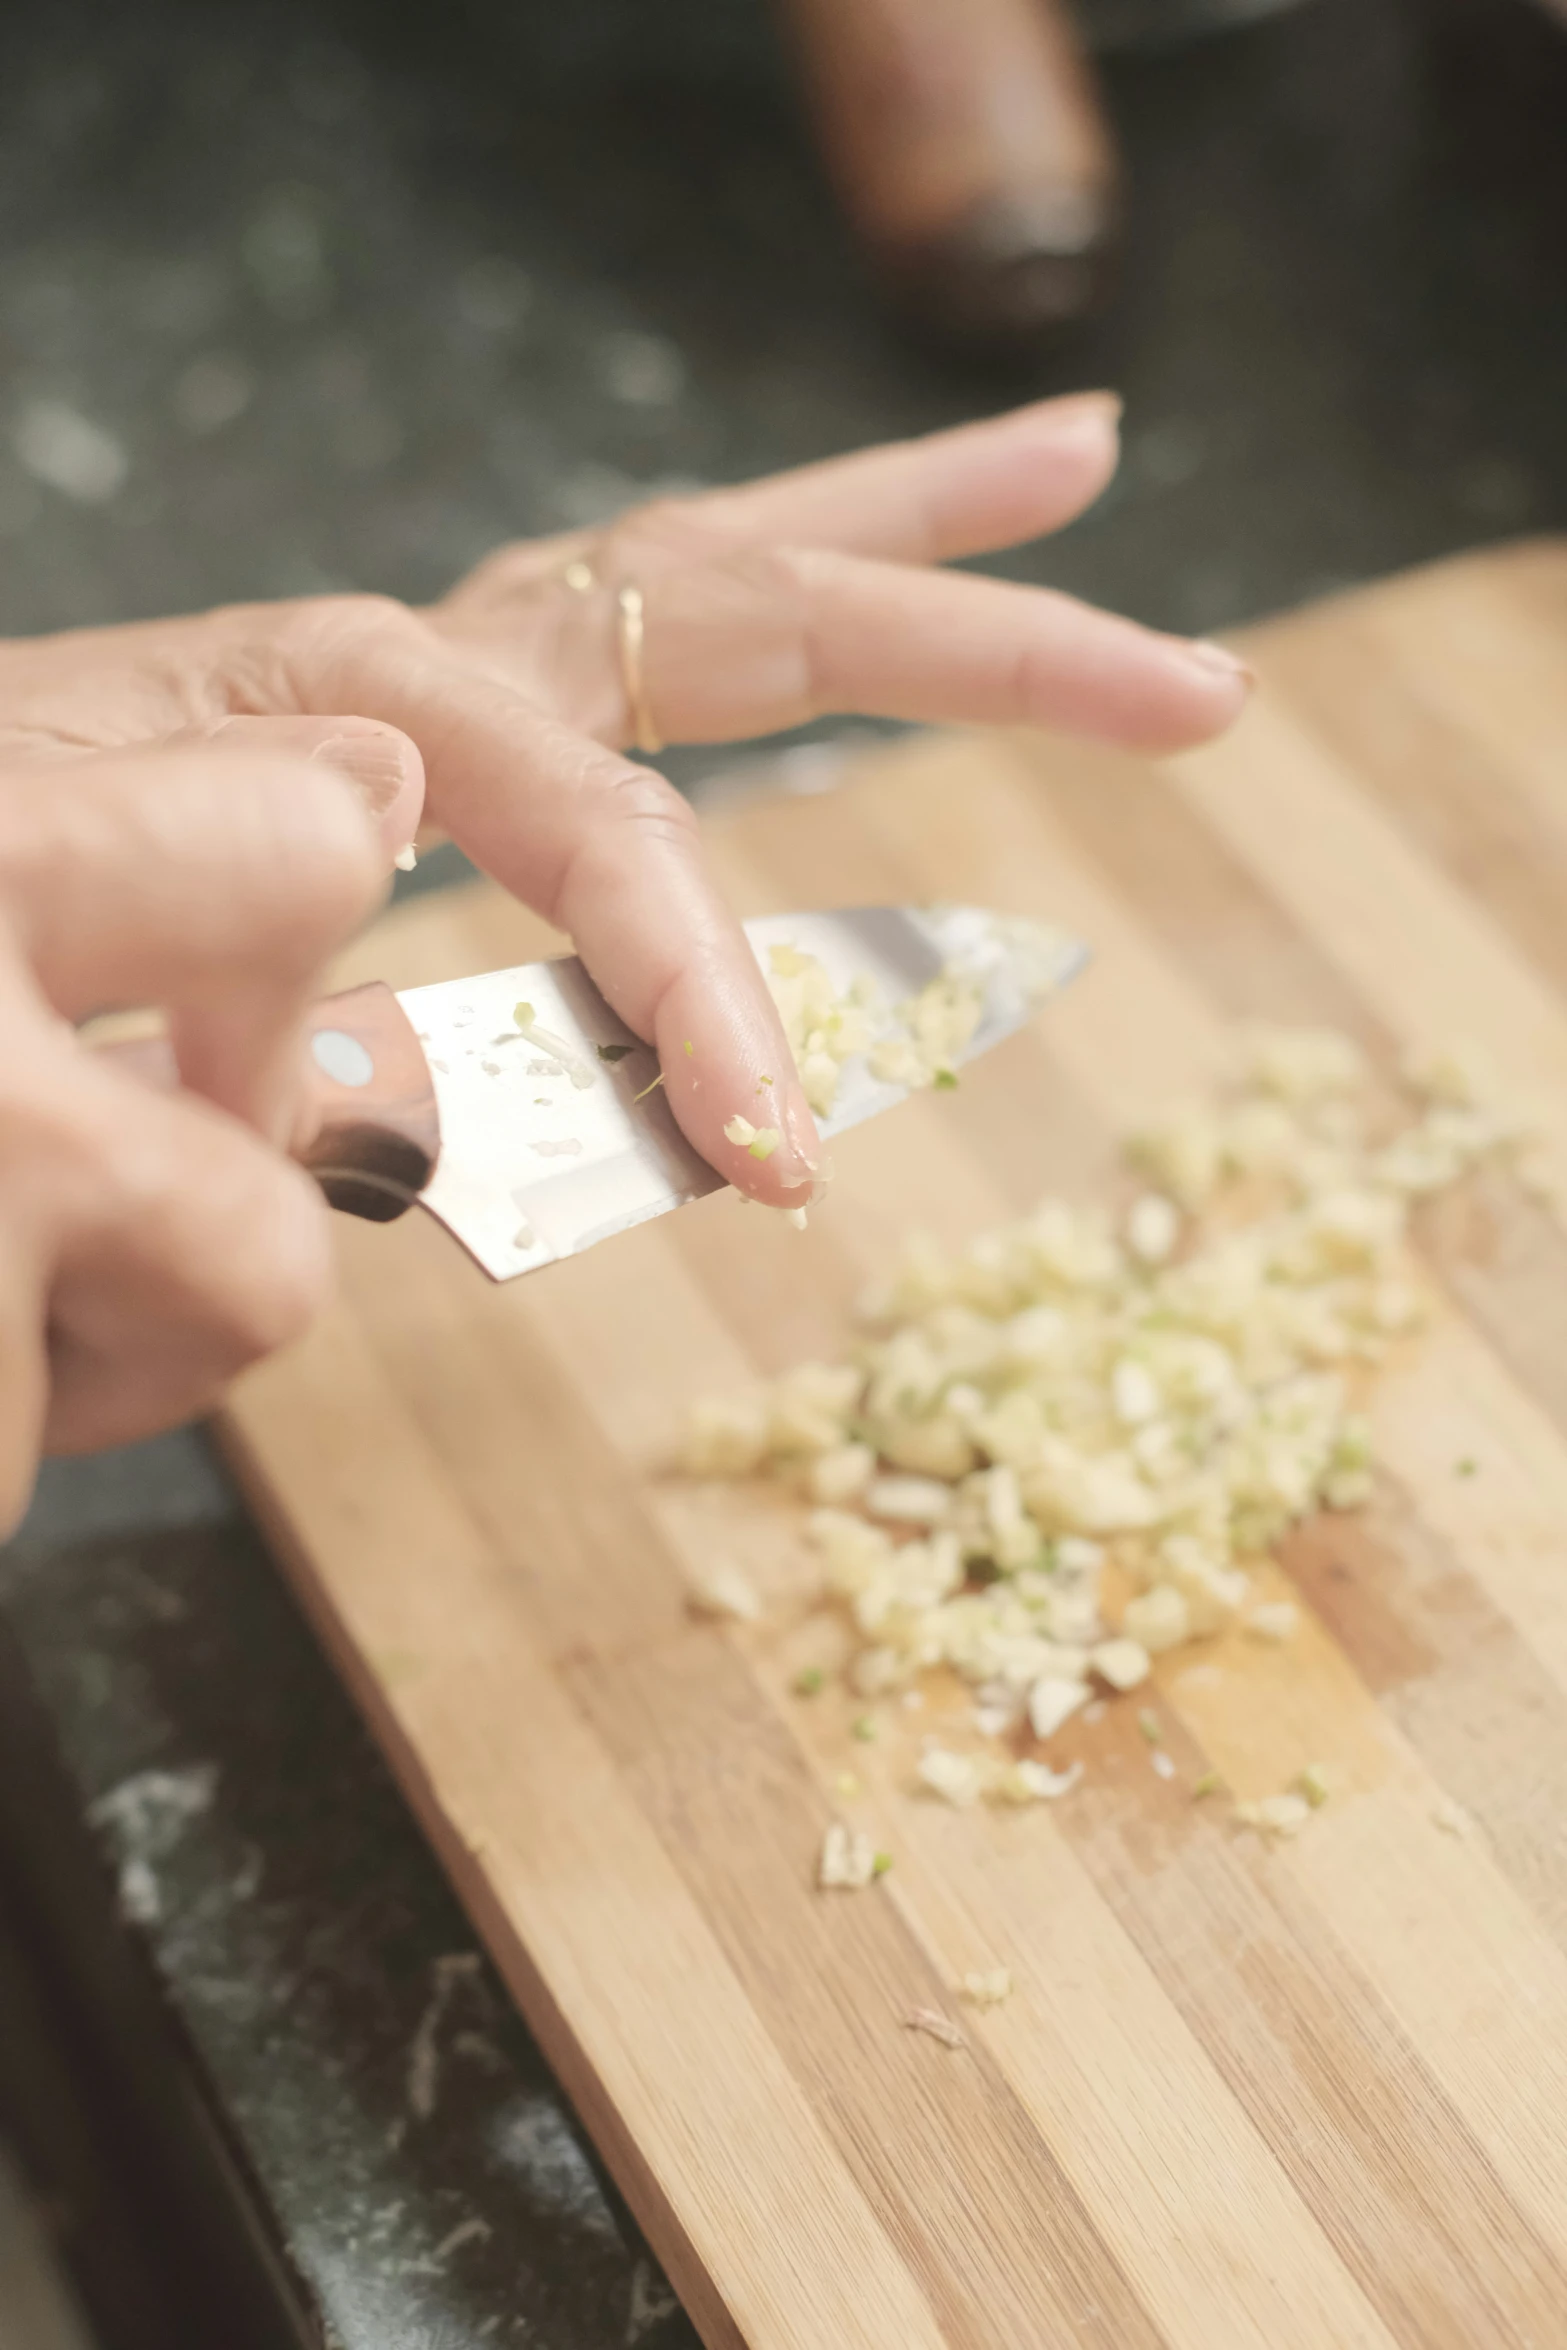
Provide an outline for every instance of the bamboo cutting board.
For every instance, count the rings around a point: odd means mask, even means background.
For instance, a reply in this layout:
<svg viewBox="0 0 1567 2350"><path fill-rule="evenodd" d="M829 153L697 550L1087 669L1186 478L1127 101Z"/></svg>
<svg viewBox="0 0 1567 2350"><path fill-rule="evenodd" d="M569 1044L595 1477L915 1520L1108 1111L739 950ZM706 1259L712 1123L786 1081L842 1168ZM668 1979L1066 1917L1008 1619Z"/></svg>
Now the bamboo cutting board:
<svg viewBox="0 0 1567 2350"><path fill-rule="evenodd" d="M1158 1780L1127 1705L1084 1734L1090 1772L1074 1798L1019 1814L959 1813L906 1792L921 1716L871 1748L851 1743L849 1703L787 1693L822 1634L803 1620L789 1510L751 1494L686 1490L661 1476L688 1401L841 1345L850 1298L910 1224L956 1239L1055 1190L1088 1195L1108 1183L1117 1130L1212 1075L1237 1017L1338 1024L1386 1064L1404 1042L1471 1035L1547 1110L1546 1158L1567 1199L1567 545L1542 544L1443 565L1254 632L1263 692L1232 740L1162 768L1033 738L924 738L875 755L836 793L747 805L713 823L714 854L744 911L941 895L1056 916L1094 945L1090 977L947 1097L929 1097L837 1144L835 1196L804 1238L723 1197L505 1289L490 1286L430 1221L342 1229L342 1301L304 1346L244 1382L225 1420L232 1455L472 1913L710 2344L797 2350L1542 2350L1567 2340L1567 1252L1554 1212L1495 1175L1427 1217L1422 1242L1445 1299L1432 1335L1378 1390L1379 1492L1363 1517L1318 1521L1284 1552L1305 1609L1296 1641L1217 1674L1180 1651L1159 1672L1180 1784ZM539 926L485 888L407 908L355 955L353 972L410 984L541 952ZM1272 1849L1188 1792L1205 1759L1243 1796L1276 1792L1309 1760L1331 1765L1337 1792L1299 1839ZM719 1554L745 1560L776 1604L756 1631L694 1621L682 1598L690 1568ZM896 1866L865 1894L814 1891L816 1850L835 1812L869 1826ZM966 1970L1009 1966L1015 1996L983 2015L953 2000ZM915 2006L957 2018L961 2050L902 2027Z"/></svg>

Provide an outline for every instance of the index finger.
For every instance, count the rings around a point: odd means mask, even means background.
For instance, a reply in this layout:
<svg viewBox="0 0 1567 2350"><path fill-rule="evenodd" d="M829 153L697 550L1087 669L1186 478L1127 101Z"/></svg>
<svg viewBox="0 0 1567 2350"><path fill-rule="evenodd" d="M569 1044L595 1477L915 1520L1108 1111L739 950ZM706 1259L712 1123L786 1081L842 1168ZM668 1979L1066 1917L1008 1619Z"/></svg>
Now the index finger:
<svg viewBox="0 0 1567 2350"><path fill-rule="evenodd" d="M602 994L635 1033L656 1046L673 1113L695 1148L739 1189L771 1206L799 1207L809 1198L820 1158L818 1138L776 1006L749 944L708 869L697 823L687 803L661 777L539 712L500 680L477 676L410 632L379 636L373 631L325 656L328 689L403 728L421 744L441 820L457 843L514 894L571 937ZM778 1145L761 1160L724 1132L737 1115L778 1131Z"/></svg>

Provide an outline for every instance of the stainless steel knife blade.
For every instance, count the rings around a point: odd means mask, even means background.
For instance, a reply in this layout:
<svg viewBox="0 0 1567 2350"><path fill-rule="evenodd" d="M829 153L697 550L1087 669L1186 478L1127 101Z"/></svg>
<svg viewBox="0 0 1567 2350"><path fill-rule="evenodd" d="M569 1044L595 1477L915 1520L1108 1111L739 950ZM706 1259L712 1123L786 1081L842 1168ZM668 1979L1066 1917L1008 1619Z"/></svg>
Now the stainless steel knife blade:
<svg viewBox="0 0 1567 2350"><path fill-rule="evenodd" d="M657 1079L658 1059L614 1016L577 958L564 958L411 989L399 998L427 1056L442 1126L439 1162L420 1200L496 1280L507 1280L576 1254L621 1231L725 1187L725 1180L685 1141ZM1044 1000L1077 975L1087 957L1081 943L1046 926L964 906L769 915L744 926L765 970L770 947L786 944L819 959L840 990L863 977L890 1013L946 972L972 975L984 988L980 1024L955 1061L965 1064L1015 1032ZM904 1100L909 1089L877 1080L859 1056L844 1065L833 1111L817 1123L827 1139ZM519 1028L517 1005L531 1006L531 1019Z"/></svg>

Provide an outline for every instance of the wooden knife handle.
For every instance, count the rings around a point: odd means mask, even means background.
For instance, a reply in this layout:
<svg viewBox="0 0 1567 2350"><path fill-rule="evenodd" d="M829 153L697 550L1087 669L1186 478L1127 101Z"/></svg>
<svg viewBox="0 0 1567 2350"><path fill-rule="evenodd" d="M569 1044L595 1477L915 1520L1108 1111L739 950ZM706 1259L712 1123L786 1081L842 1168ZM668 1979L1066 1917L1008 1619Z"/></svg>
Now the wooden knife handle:
<svg viewBox="0 0 1567 2350"><path fill-rule="evenodd" d="M322 1000L311 1013L308 1061L309 1096L319 1118L311 1143L297 1154L334 1208L371 1221L392 1221L412 1206L433 1175L441 1147L438 1106L427 1061L407 1016L392 989L377 981ZM158 1037L96 1047L143 1081L173 1089L179 1073L168 1040Z"/></svg>

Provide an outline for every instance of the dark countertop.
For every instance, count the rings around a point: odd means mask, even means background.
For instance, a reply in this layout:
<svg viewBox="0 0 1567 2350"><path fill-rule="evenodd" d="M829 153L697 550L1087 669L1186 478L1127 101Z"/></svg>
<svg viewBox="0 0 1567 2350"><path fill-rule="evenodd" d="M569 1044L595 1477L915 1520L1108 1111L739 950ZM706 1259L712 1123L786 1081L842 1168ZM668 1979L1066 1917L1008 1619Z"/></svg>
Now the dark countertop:
<svg viewBox="0 0 1567 2350"><path fill-rule="evenodd" d="M262 2231L278 2256L259 2281L278 2301L256 2338L415 2350L491 2342L690 2350L694 2337L586 2146L332 1675L198 1441L187 1437L47 1476L33 1526L0 1562L0 1605L43 1716L9 1733L24 1755L48 1729L76 1812L101 1856L102 1934L124 1928L144 1942L175 2027L161 2061L181 2067L217 2119L227 2155L260 2195ZM64 1911L54 1806L24 1765L30 1816L17 1831L56 1915ZM147 2122L181 2160L179 2118L151 2084ZM121 1987L117 2029L163 2029L138 2012L134 1985ZM255 2284L237 2247L227 2250L228 2290Z"/></svg>
<svg viewBox="0 0 1567 2350"><path fill-rule="evenodd" d="M126 10L64 3L0 25L0 628L14 633L343 584L427 597L503 535L588 520L657 483L728 479L1058 387L1113 380L1129 394L1125 472L1093 516L1003 566L1188 630L1209 630L1468 543L1562 524L1567 514L1567 42L1510 0L1489 13L1448 0L1326 0L1225 41L1113 71L1139 199L1124 296L1113 314L1060 356L1004 378L942 370L885 329L818 187L754 0L670 0L654 14L643 0L473 0L465 12L218 0ZM420 1836L198 1437L184 1435L100 1463L54 1467L0 1573L6 1861L0 1884L0 2011L32 1960L39 2016L0 2053L0 2098L74 2210L77 2249L123 2240L120 2341L211 2344L213 2295L245 2301L220 2338L416 2350L516 2341L557 2350L672 2350L693 2340L486 1967ZM45 2093L54 2038L100 2099L119 2167L96 2205L91 2161ZM724 763L707 754L672 764L698 782ZM62 408L105 437L72 441Z"/></svg>

